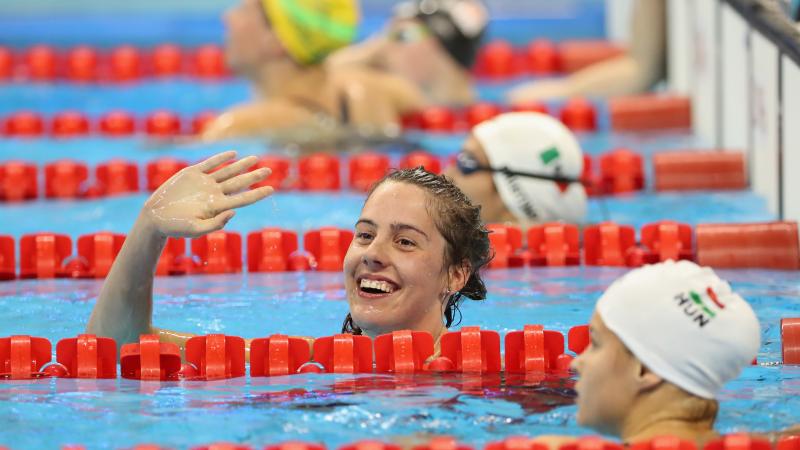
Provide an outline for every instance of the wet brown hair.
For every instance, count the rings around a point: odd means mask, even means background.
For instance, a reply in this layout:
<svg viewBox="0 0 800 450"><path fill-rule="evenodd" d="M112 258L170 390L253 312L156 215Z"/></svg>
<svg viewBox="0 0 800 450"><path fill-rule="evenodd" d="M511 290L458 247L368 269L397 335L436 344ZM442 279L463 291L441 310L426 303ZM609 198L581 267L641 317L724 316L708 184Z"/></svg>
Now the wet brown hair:
<svg viewBox="0 0 800 450"><path fill-rule="evenodd" d="M488 233L480 217L480 206L473 205L467 197L450 179L443 175L437 175L427 171L422 166L413 169L393 170L374 185L367 196L365 203L377 188L387 182L405 183L421 188L429 195L429 212L439 232L444 238L446 242L444 260L446 269L465 264L471 274L462 290L450 294L444 312L446 328L452 326L457 312L459 316L457 324L461 321L459 306L465 297L474 300L482 300L486 298L487 290L479 272L492 258ZM343 323L342 333L362 334L362 330L353 322L352 316L349 312Z"/></svg>

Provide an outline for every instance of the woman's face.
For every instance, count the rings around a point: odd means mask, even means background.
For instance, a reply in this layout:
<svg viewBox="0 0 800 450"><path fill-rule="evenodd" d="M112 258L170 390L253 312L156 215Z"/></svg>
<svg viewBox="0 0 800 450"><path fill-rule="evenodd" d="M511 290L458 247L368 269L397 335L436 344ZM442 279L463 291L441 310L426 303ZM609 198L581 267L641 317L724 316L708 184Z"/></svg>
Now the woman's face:
<svg viewBox="0 0 800 450"><path fill-rule="evenodd" d="M577 420L580 425L589 427L604 433L619 435L638 393L643 366L615 334L606 327L599 315L595 312L589 326L591 340L589 345L580 356L573 361L572 368L577 371L579 377L575 387L578 395L576 401L578 407Z"/></svg>
<svg viewBox="0 0 800 450"><path fill-rule="evenodd" d="M261 65L283 51L280 43L268 24L258 0L240 0L240 2L226 11L223 18L227 31L225 48L227 63L235 72L245 74L256 71Z"/></svg>
<svg viewBox="0 0 800 450"><path fill-rule="evenodd" d="M380 65L384 70L402 77L420 86L425 86L431 83L433 78L437 76L440 58L449 58L445 51L425 25L415 19L394 19L390 24L385 34L384 47L380 53Z"/></svg>
<svg viewBox="0 0 800 450"><path fill-rule="evenodd" d="M436 336L443 330L443 300L448 289L457 290L462 288L466 280L459 272L448 275L448 270L444 267L446 242L429 214L429 197L424 190L411 184L388 181L379 186L366 201L355 229L355 236L344 259L345 286L351 314L355 324L371 336L407 329L427 331ZM448 287L448 280L454 285Z"/></svg>
<svg viewBox="0 0 800 450"><path fill-rule="evenodd" d="M479 171L466 175L461 172L455 163L447 167L444 173L474 204L481 206L481 217L484 222L489 223L503 221L510 215L507 210L495 187L492 172ZM471 135L464 144L462 151L469 153L480 166L489 166L489 161L483 148L475 137Z"/></svg>

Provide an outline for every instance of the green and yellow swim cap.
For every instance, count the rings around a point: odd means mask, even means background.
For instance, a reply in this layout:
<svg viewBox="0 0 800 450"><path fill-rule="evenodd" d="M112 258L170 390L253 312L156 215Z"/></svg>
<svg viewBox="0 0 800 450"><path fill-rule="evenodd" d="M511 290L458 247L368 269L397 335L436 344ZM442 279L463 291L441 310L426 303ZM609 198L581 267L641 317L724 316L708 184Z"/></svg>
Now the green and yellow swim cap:
<svg viewBox="0 0 800 450"><path fill-rule="evenodd" d="M356 35L359 18L358 0L260 0L265 13L274 31L288 53L299 64L307 65L319 62L332 52L351 43Z"/></svg>

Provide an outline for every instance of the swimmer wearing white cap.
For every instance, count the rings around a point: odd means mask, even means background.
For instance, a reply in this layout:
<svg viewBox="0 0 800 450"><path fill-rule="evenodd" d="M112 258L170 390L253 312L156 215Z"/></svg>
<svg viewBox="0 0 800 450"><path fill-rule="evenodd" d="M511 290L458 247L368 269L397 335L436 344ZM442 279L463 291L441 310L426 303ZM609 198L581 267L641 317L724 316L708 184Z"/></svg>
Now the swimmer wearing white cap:
<svg viewBox="0 0 800 450"><path fill-rule="evenodd" d="M506 222L537 223L556 221L579 223L585 220L587 205L586 191L580 181L583 170L583 156L579 143L571 131L559 121L545 114L530 112L514 112L499 115L474 127L471 134L457 158L456 163L447 169L446 173L471 200L482 206L482 219L486 222Z"/></svg>
<svg viewBox="0 0 800 450"><path fill-rule="evenodd" d="M703 444L717 436L713 428L718 409L717 394L725 383L735 378L756 356L760 343L759 323L751 307L710 269L688 261L667 262L634 270L614 282L598 300L590 325L591 343L572 364L579 376L577 384L577 422L603 433L619 436L626 444L646 440L657 436L669 435ZM552 445L563 441L556 437L541 437L542 441Z"/></svg>

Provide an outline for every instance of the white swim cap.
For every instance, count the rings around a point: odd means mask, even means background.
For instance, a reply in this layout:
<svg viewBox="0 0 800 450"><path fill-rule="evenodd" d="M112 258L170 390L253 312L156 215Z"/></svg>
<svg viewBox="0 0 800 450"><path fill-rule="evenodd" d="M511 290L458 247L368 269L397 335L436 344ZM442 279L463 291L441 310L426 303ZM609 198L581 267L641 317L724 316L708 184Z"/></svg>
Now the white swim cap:
<svg viewBox="0 0 800 450"><path fill-rule="evenodd" d="M530 112L515 112L502 114L479 124L471 130L484 149L490 164L494 168L506 168L516 171L580 179L583 169L583 156L577 140L571 131L559 121L545 114ZM587 202L586 193L582 184L577 182L562 186L553 181L508 175L496 172L493 177L496 188L507 208L518 218L543 222L561 220L574 223L581 223L586 216Z"/></svg>
<svg viewBox="0 0 800 450"><path fill-rule="evenodd" d="M718 277L712 269L687 261L669 261L633 270L613 283L597 302L596 311L607 326L642 363L662 378L697 396L712 399L726 382L736 377L756 356L760 345L759 322L749 304L732 290L729 284Z"/></svg>

